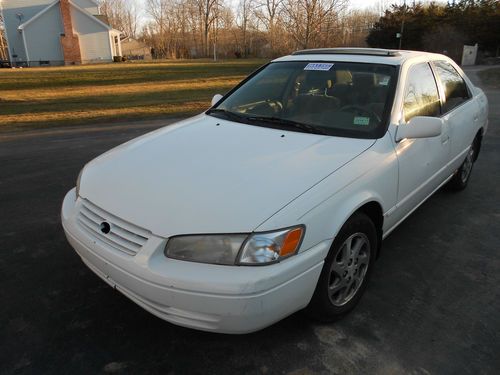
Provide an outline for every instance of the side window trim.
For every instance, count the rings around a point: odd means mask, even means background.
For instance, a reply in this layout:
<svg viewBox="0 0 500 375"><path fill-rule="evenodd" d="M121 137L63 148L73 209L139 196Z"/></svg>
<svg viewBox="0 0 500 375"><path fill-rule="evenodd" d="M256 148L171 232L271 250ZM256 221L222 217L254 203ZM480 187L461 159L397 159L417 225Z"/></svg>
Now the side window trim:
<svg viewBox="0 0 500 375"><path fill-rule="evenodd" d="M412 69L418 65L422 63L420 62L418 63L414 63L409 66L406 74L404 87L402 99L401 104L401 117L405 123L409 122L407 120L406 122L405 107L404 109L409 87L411 74Z"/></svg>
<svg viewBox="0 0 500 375"><path fill-rule="evenodd" d="M436 68L434 64L436 62L444 62L449 64L447 60L433 60L429 62L438 85L438 91L441 97L442 92L441 109L441 114L440 118L441 118L459 108L473 99L473 95L471 90L468 85L467 82L462 75L458 70L456 70L454 66L450 64L453 68L458 75L462 80L467 90L468 94L468 98L461 103L457 106L446 112L444 112L444 105L446 101L446 97L445 90L441 77L437 73Z"/></svg>
<svg viewBox="0 0 500 375"><path fill-rule="evenodd" d="M431 71L434 78L434 81L438 92L438 96L440 100L439 112L440 112L439 118L440 118L444 115L443 110L444 112L444 107L445 93L441 84L438 76L431 61L427 61L427 65L428 65Z"/></svg>

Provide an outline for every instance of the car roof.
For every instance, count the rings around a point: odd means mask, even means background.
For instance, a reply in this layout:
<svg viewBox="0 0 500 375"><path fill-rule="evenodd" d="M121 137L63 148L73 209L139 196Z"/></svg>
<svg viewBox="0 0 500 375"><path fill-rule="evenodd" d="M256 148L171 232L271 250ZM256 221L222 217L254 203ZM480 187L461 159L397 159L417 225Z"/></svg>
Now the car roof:
<svg viewBox="0 0 500 375"><path fill-rule="evenodd" d="M349 62L372 63L395 65L401 65L405 62L412 59L427 57L430 61L437 58L442 59L447 59L445 56L427 52L418 51L366 48L322 48L320 49L310 49L297 51L288 56L284 56L274 60L272 62L291 61L326 61Z"/></svg>

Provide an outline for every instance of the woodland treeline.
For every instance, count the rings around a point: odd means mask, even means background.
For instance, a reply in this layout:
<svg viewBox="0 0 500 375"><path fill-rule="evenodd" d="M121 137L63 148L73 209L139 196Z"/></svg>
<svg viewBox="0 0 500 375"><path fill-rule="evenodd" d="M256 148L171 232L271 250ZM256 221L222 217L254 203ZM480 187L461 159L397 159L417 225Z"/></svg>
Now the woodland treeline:
<svg viewBox="0 0 500 375"><path fill-rule="evenodd" d="M402 44L402 49L421 50L448 54L456 60L460 61L464 44L473 45L477 43L482 56L498 56L500 52L500 2L496 0L462 0L460 1L451 1L446 4L431 3L425 4L418 3L407 6L392 5L380 18L367 35L367 44L372 47L398 48L399 40L394 36L401 31L401 26L404 19L404 26Z"/></svg>
<svg viewBox="0 0 500 375"><path fill-rule="evenodd" d="M460 61L463 44L478 45L483 55L498 55L500 44L500 2L496 0L466 0L442 2L405 2L409 5L392 5L387 1L371 2L372 6L366 10L351 10L348 0L240 0L237 6L229 0L146 0L142 15L148 21L139 28L139 10L132 0L103 0L102 12L107 15L113 26L124 31L126 35L141 39L151 46L156 58L189 58L218 56L223 58L240 57L272 57L282 55L298 49L321 47L352 46L365 46L389 48L399 48L399 40L396 36L404 23L401 44L402 48L445 53Z"/></svg>
<svg viewBox="0 0 500 375"><path fill-rule="evenodd" d="M114 26L129 35L143 40L152 47L157 58L180 58L213 57L214 53L223 58L246 57L269 57L281 55L297 49L327 46L364 46L367 34L379 18L380 13L370 10L349 10L349 0L241 0L236 6L228 0L146 0L144 11L147 21L140 30L138 26L137 7L128 0L104 0L102 10Z"/></svg>
<svg viewBox="0 0 500 375"><path fill-rule="evenodd" d="M155 58L187 58L214 57L223 58L246 57L273 57L282 55L298 49L340 46L398 48L400 40L396 36L403 28L401 48L445 53L460 62L463 45L479 44L480 56L500 56L500 0L463 0L443 2L418 2L407 0L407 5L390 4L390 0L370 1L371 6L365 10L352 10L348 0L238 0L145 0L142 7L138 6L135 0L101 0L101 13L107 16L111 25L128 36L142 41L151 48ZM1 22L0 18L0 60L6 56L5 40L1 38Z"/></svg>

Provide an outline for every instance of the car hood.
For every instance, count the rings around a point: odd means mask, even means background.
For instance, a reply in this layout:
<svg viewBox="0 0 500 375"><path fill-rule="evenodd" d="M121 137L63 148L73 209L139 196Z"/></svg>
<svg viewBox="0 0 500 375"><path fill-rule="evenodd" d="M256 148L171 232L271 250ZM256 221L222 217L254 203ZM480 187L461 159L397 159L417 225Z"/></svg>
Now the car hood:
<svg viewBox="0 0 500 375"><path fill-rule="evenodd" d="M158 130L111 150L89 163L83 171L80 188L80 195L106 211L163 237L192 233L227 233L250 232L294 199L370 147L375 140L342 138L259 127L227 121L204 115L199 116Z"/></svg>

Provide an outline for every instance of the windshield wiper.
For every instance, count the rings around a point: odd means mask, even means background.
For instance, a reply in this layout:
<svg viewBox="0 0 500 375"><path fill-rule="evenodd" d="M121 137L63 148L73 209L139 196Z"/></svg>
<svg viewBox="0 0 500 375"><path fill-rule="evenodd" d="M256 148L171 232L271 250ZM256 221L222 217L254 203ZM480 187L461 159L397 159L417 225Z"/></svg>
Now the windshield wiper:
<svg viewBox="0 0 500 375"><path fill-rule="evenodd" d="M222 115L226 118L234 120L239 120L239 121L248 119L247 118L247 116L226 110L224 109L214 108L207 111L206 110L206 114Z"/></svg>
<svg viewBox="0 0 500 375"><path fill-rule="evenodd" d="M214 108L208 110L205 114L223 115L225 118L246 123L252 123L256 122L267 123L290 128L294 128L302 131L308 133L325 135L329 134L317 127L312 125L281 118L276 117L258 116L249 116L242 114L226 110L224 109Z"/></svg>
<svg viewBox="0 0 500 375"><path fill-rule="evenodd" d="M250 116L245 118L250 121L265 122L282 126L292 128L298 129L304 132L316 134L327 135L329 134L318 127L308 124L286 119L276 117L258 116Z"/></svg>

